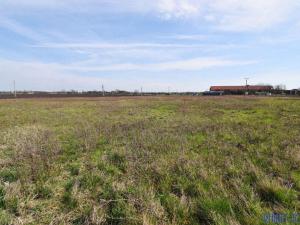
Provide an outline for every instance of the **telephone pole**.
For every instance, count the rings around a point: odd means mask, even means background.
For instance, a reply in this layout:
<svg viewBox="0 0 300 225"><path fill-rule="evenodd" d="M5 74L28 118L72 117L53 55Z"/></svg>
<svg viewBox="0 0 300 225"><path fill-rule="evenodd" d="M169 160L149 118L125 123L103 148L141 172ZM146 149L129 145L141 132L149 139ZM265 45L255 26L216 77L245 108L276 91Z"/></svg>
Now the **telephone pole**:
<svg viewBox="0 0 300 225"><path fill-rule="evenodd" d="M251 78L244 78L246 82L246 86L248 86L248 80Z"/></svg>
<svg viewBox="0 0 300 225"><path fill-rule="evenodd" d="M141 87L141 96L143 96L143 87Z"/></svg>
<svg viewBox="0 0 300 225"><path fill-rule="evenodd" d="M105 91L103 83L102 85L102 92L103 98L105 95Z"/></svg>
<svg viewBox="0 0 300 225"><path fill-rule="evenodd" d="M246 82L246 95L248 95L249 89L249 87L248 82L250 78L244 78Z"/></svg>
<svg viewBox="0 0 300 225"><path fill-rule="evenodd" d="M14 93L14 97L16 98L17 97L16 88L16 83L14 79L13 83Z"/></svg>

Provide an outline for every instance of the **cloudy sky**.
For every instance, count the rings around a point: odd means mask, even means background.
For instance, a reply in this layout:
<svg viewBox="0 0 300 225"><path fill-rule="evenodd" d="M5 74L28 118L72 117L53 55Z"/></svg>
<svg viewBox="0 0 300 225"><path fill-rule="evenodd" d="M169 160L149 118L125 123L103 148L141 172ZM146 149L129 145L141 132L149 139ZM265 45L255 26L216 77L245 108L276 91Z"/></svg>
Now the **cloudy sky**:
<svg viewBox="0 0 300 225"><path fill-rule="evenodd" d="M210 85L235 85L244 84L244 78L249 76L251 84L286 84L288 88L300 88L300 0L123 0L0 0L0 90L11 90L15 79L18 90L97 90L103 83L107 90L122 89L128 90L143 89L147 91L198 91L208 89Z"/></svg>

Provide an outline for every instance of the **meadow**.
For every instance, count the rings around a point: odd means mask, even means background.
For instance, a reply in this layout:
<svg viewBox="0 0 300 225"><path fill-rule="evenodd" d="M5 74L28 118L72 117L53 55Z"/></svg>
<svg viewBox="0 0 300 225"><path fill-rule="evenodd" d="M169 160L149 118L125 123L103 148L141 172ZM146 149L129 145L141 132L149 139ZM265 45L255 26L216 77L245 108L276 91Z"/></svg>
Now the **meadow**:
<svg viewBox="0 0 300 225"><path fill-rule="evenodd" d="M0 225L44 225L117 224L134 225L190 225L194 224L243 225L265 224L263 217L267 212L290 213L300 212L300 99L294 98L237 97L171 97L164 97L37 99L0 100Z"/></svg>

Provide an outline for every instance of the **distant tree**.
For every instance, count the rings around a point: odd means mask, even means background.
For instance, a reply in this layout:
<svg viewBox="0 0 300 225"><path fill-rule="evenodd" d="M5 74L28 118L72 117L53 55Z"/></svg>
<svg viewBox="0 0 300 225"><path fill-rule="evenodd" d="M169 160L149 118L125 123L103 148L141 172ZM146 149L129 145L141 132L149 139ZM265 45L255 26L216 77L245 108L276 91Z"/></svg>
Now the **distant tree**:
<svg viewBox="0 0 300 225"><path fill-rule="evenodd" d="M274 86L268 83L259 83L255 85L262 86Z"/></svg>
<svg viewBox="0 0 300 225"><path fill-rule="evenodd" d="M276 85L275 84L274 89L280 91L286 90L286 85L282 84L278 84L280 85Z"/></svg>

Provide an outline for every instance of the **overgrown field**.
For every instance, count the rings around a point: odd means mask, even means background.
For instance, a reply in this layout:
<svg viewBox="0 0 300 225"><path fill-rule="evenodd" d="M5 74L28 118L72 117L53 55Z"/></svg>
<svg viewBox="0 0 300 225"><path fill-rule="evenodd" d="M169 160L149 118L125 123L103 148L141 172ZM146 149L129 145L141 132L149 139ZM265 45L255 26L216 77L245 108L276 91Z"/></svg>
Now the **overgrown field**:
<svg viewBox="0 0 300 225"><path fill-rule="evenodd" d="M69 224L142 224L146 225L229 224L237 224L248 225L263 224L263 215L268 212L292 213L300 211L300 99L276 98L226 97L139 97L133 98L57 99L23 100L0 100L0 225L21 224L41 225L46 224L58 225Z"/></svg>

